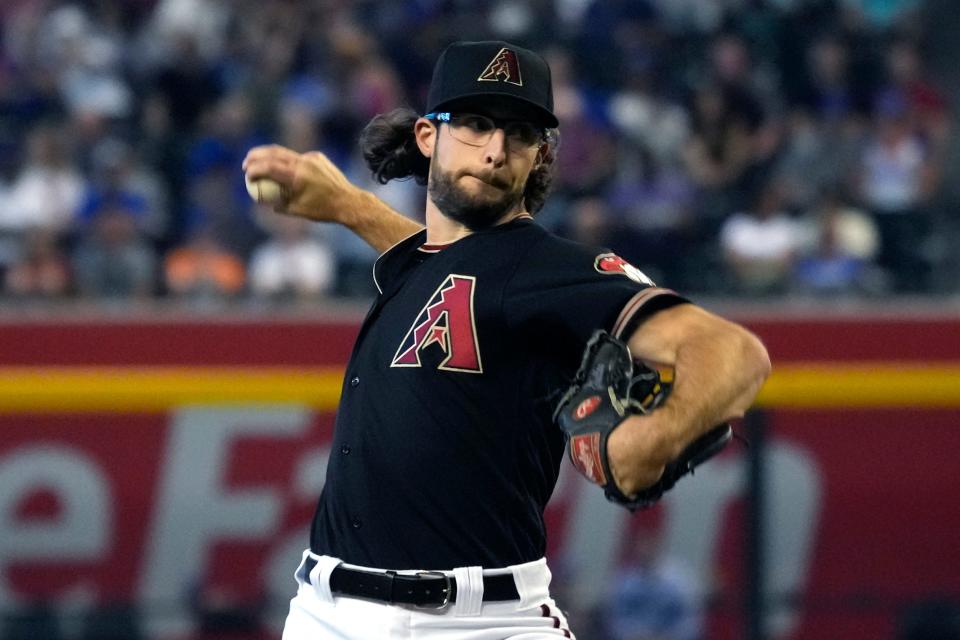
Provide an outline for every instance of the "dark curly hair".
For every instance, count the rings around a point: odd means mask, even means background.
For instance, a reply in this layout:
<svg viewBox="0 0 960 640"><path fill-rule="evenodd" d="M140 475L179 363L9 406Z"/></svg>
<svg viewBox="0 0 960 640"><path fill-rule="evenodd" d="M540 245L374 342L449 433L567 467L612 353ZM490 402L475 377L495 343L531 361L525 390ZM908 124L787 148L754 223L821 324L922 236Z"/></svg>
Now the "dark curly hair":
<svg viewBox="0 0 960 640"><path fill-rule="evenodd" d="M360 146L364 159L374 178L381 184L385 184L391 180L412 178L420 185L426 185L429 173L430 160L420 152L414 137L414 125L419 115L412 109L404 107L373 117L360 134ZM539 164L531 171L524 189L524 201L529 213L536 214L543 206L550 189L553 178L552 168L559 143L559 132L555 129L548 129L546 133L547 149Z"/></svg>
<svg viewBox="0 0 960 640"><path fill-rule="evenodd" d="M378 114L366 126L360 134L360 146L365 161L373 176L382 185L393 179L403 179L413 177L419 185L426 184L429 171L429 159L420 152L414 137L414 125L419 116L415 111L409 108L399 108L384 114Z"/></svg>

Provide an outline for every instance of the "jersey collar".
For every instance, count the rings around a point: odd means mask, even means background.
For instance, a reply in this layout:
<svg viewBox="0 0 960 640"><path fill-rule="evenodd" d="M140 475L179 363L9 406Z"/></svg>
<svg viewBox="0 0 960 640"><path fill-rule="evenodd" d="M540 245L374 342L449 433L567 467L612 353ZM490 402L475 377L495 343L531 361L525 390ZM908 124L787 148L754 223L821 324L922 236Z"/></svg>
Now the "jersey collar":
<svg viewBox="0 0 960 640"><path fill-rule="evenodd" d="M458 240L445 243L424 243L419 246L417 250L424 253L437 253L456 243ZM521 220L526 221L533 220L533 216L528 213L523 213L502 224L494 226L486 230L493 230L510 225Z"/></svg>

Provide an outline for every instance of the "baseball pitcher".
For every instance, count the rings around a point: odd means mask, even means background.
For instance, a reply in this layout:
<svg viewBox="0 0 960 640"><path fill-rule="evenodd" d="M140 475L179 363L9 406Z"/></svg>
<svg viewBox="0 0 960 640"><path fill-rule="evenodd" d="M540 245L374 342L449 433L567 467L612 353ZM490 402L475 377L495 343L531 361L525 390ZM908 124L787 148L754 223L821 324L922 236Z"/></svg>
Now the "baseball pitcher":
<svg viewBox="0 0 960 640"><path fill-rule="evenodd" d="M286 623L283 639L532 640L575 637L550 595L543 514L565 457L613 501L633 510L650 506L682 476L722 447L730 434L726 421L744 414L770 370L767 352L754 335L650 281L642 272L611 252L562 240L541 228L534 217L544 204L559 140L549 67L537 53L503 42L456 42L436 62L425 111L401 109L373 118L360 141L367 164L380 182L411 177L428 186L424 228L349 183L326 156L271 146L252 149L243 163L248 179L275 180L285 197L276 207L287 214L346 225L381 252L372 274L379 292L363 323L346 370L325 486L312 523L310 546L295 574L299 587ZM673 380L661 380L657 368L670 368Z"/></svg>

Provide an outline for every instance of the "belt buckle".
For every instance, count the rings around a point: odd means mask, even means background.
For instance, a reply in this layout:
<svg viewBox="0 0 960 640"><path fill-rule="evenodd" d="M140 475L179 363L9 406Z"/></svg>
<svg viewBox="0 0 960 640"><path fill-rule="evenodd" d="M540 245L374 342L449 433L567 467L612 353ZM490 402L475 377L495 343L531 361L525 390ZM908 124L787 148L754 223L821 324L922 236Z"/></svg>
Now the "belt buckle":
<svg viewBox="0 0 960 640"><path fill-rule="evenodd" d="M422 605L413 605L416 609L441 610L445 608L449 605L452 591L452 584L450 576L440 571L422 571L415 574L418 577L439 577L443 578L445 582L444 595L443 601L436 605L432 604Z"/></svg>

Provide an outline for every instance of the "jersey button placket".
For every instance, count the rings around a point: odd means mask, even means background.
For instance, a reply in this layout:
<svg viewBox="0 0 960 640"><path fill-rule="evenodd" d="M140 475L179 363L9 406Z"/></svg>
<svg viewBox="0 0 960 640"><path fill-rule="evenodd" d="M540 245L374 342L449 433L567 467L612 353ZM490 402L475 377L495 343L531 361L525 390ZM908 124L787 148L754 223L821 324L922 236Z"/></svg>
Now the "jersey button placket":
<svg viewBox="0 0 960 640"><path fill-rule="evenodd" d="M355 388L356 387L360 384L360 378L357 376L353 376L350 380L350 386Z"/></svg>
<svg viewBox="0 0 960 640"><path fill-rule="evenodd" d="M345 444L341 446L340 450L341 454L345 455L349 455L351 451L351 447L349 445Z"/></svg>

